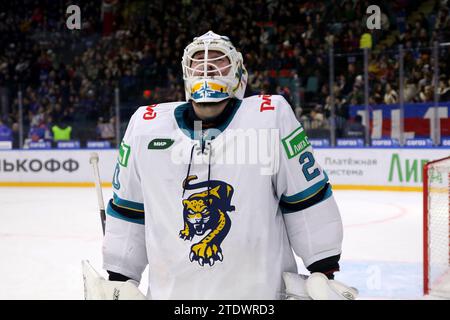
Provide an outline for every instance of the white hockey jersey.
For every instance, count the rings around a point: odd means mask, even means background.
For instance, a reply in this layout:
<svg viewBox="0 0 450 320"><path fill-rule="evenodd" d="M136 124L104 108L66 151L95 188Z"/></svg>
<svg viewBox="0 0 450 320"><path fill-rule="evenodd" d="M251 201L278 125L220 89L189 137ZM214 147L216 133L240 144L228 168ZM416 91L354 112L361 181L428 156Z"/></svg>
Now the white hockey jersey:
<svg viewBox="0 0 450 320"><path fill-rule="evenodd" d="M293 250L307 266L317 261L341 253L342 233L342 221L326 174L315 160L311 146L303 129L286 100L281 96L263 95L237 100L230 118L218 128L196 131L187 124L183 116L190 104L183 102L166 103L139 108L131 118L121 146L113 180L114 197L108 204L105 236L103 246L104 269L119 273L139 281L146 266L149 266L149 289L147 296L152 299L281 299L283 294L282 271L297 272Z"/></svg>

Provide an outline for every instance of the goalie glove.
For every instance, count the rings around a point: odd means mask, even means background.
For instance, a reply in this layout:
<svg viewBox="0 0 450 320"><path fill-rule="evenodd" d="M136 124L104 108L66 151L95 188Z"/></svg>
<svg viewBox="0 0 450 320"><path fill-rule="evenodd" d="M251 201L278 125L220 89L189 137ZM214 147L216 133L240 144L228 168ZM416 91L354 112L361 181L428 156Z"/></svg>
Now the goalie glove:
<svg viewBox="0 0 450 320"><path fill-rule="evenodd" d="M104 279L90 264L87 260L82 261L82 266L84 286L84 290L85 300L146 300L146 297L142 294L138 288L138 284L135 280L121 281L112 281Z"/></svg>
<svg viewBox="0 0 450 320"><path fill-rule="evenodd" d="M287 272L283 272L283 278L286 288L286 299L289 300L355 300L358 295L358 291L356 288L350 287L338 281L329 279L322 273L317 272L313 273L309 276Z"/></svg>

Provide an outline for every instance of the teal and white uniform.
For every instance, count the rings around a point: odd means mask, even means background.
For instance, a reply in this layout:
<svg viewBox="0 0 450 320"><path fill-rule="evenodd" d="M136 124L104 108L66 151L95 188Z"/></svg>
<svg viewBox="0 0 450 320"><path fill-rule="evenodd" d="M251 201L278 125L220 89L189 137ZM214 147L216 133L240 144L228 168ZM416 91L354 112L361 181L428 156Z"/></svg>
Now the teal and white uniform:
<svg viewBox="0 0 450 320"><path fill-rule="evenodd" d="M114 197L108 204L105 236L103 246L104 269L118 273L139 281L145 268L149 267L149 286L148 297L154 299L281 299L283 290L282 271L298 272L293 252L308 266L318 261L341 253L342 221L326 174L315 160L312 148L302 127L296 119L291 107L282 96L254 96L234 101L230 115L218 128L204 130L197 134L183 116L192 105L185 102L166 103L139 108L131 118L122 143L113 180Z"/></svg>

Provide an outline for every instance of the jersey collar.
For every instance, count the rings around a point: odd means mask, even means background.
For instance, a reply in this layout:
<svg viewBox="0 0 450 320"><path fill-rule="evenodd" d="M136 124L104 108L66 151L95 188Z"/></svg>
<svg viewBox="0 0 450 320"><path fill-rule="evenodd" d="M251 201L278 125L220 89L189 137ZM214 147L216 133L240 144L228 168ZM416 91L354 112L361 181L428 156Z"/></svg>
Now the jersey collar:
<svg viewBox="0 0 450 320"><path fill-rule="evenodd" d="M193 140L211 140L217 137L217 130L221 132L219 134L225 130L231 122L240 106L243 100L231 99L225 108L230 108L228 112L224 116L226 117L220 120L221 115L218 116L219 120L217 126L213 126L203 129L202 132L195 132L193 125L194 117L192 116L193 112L193 107L191 102L184 103L175 108L174 113L175 118L178 126L184 134ZM216 130L209 130L214 129Z"/></svg>

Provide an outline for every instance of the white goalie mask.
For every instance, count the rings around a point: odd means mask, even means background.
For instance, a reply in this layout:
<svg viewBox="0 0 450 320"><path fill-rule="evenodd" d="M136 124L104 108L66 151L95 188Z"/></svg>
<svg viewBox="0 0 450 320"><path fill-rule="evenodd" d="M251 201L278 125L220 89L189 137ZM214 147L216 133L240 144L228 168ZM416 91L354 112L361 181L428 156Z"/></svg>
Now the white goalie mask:
<svg viewBox="0 0 450 320"><path fill-rule="evenodd" d="M232 97L242 100L244 96L248 75L243 63L242 53L238 52L231 42L228 37L222 36L210 31L203 35L194 39L184 50L182 61L183 77L185 87L186 101L192 100L198 103L204 103L219 102ZM199 52L205 53L194 59L194 55ZM223 61L228 59L228 63L222 63L218 66L219 61Z"/></svg>

